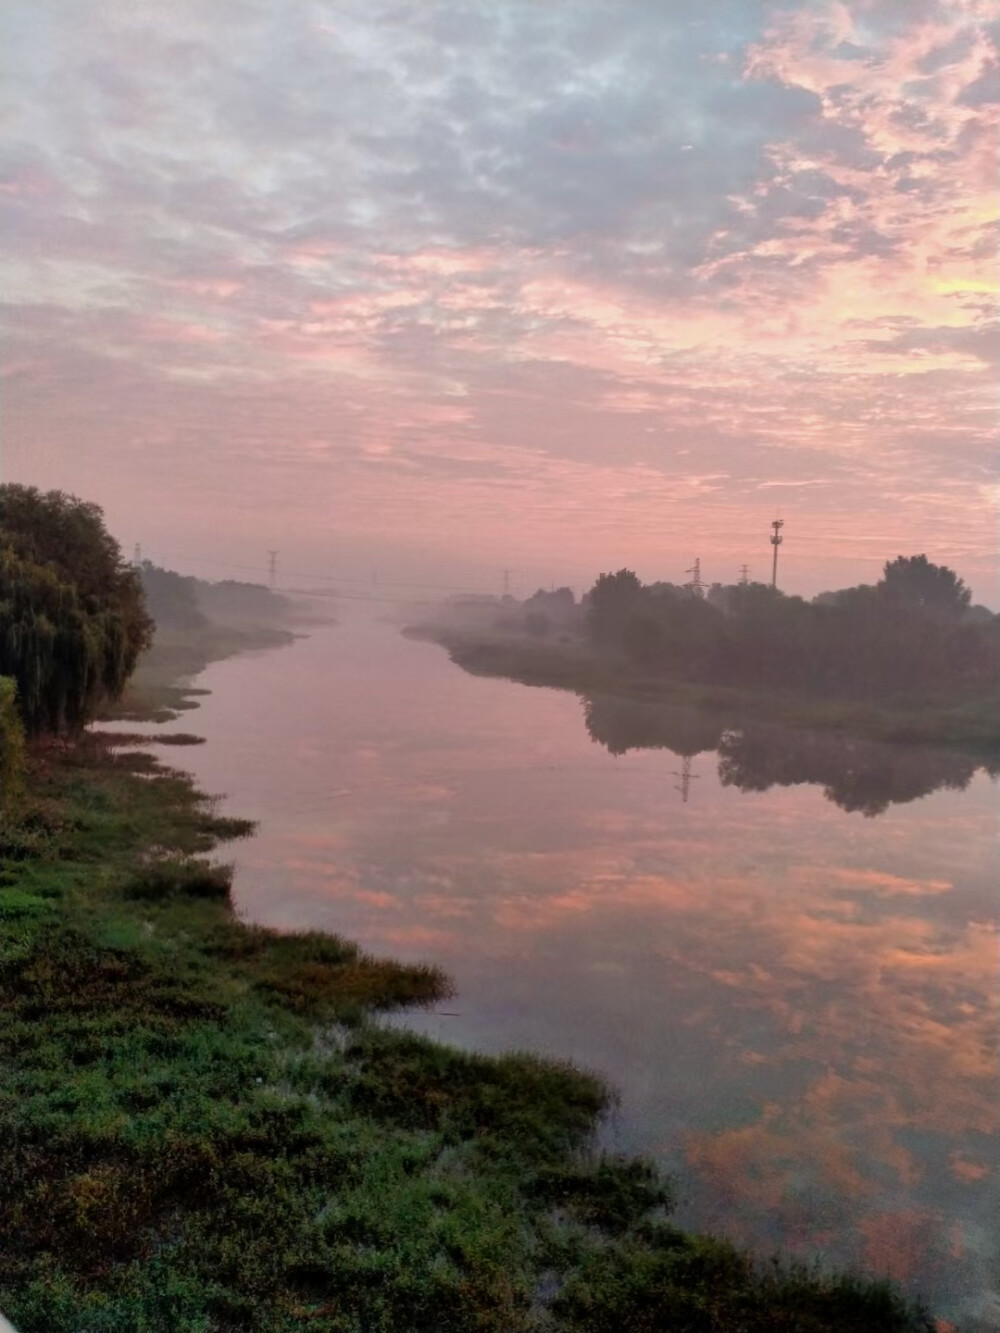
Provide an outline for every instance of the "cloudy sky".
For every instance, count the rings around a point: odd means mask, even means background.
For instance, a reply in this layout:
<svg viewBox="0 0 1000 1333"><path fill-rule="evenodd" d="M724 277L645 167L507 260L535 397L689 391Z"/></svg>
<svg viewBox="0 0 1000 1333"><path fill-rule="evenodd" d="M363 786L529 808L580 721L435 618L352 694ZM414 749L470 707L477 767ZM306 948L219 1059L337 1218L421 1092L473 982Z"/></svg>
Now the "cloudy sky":
<svg viewBox="0 0 1000 1333"><path fill-rule="evenodd" d="M495 587L508 566L515 584L586 579L620 564L679 581L696 555L710 579L769 573L768 523L785 517L784 585L805 592L876 577L884 557L920 551L958 567L981 600L997 604L996 165L998 0L229 0L82 4L77 0L10 0L4 7L0 197L4 257L3 478L69 489L101 503L118 538L176 566L223 576L224 563L262 566L274 546L285 569Z"/></svg>

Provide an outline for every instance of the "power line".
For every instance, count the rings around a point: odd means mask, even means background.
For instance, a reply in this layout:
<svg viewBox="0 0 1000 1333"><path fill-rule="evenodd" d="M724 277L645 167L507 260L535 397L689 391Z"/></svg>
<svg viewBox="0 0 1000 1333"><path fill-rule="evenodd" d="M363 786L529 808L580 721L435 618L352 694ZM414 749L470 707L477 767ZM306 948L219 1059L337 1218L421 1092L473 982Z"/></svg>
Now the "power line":
<svg viewBox="0 0 1000 1333"><path fill-rule="evenodd" d="M266 567L209 558L205 559L192 557L187 553L166 551L158 548L154 553L161 558L179 559L192 563L239 570L261 574L268 572ZM455 585L430 582L385 578L379 575L379 586L403 587L478 594L488 593L487 589L466 585ZM371 578L348 576L332 571L325 572L294 570L284 570L284 577L304 578L331 583L349 583L366 587L371 585Z"/></svg>

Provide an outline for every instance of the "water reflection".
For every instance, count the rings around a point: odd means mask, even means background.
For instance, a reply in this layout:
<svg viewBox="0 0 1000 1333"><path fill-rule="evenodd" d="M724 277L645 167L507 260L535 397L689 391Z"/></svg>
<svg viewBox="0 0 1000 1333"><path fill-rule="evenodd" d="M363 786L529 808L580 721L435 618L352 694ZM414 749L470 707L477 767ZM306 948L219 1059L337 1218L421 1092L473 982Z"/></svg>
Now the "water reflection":
<svg viewBox="0 0 1000 1333"><path fill-rule="evenodd" d="M259 836L234 848L239 909L257 921L340 931L372 951L441 964L459 987L447 1010L401 1019L437 1037L480 1049L530 1048L599 1069L622 1091L622 1108L608 1129L613 1147L655 1153L681 1181L683 1223L726 1231L768 1253L773 1246L896 1274L969 1333L1000 1329L995 1302L998 1126L995 790L954 755L846 744L834 735L772 734L754 725L727 734L717 717L597 696L586 701L586 730L576 695L464 674L438 649L375 627L340 627L300 641L276 658L235 658L211 667L197 728L209 742L184 756L207 790L231 793L233 812L261 818ZM843 813L884 804L877 821ZM675 791L690 763L688 805ZM716 755L731 755L731 782Z"/></svg>
<svg viewBox="0 0 1000 1333"><path fill-rule="evenodd" d="M963 791L981 767L995 776L996 769L960 752L919 745L898 745L831 732L803 730L752 722L733 728L715 713L672 705L658 705L606 695L584 697L584 720L590 738L618 756L635 749L667 749L682 760L678 789L687 801L693 776L690 759L704 752L717 752L719 782L745 792L764 792L776 786L821 785L825 797L843 810L873 817L884 813L892 805L914 801L941 789Z"/></svg>
<svg viewBox="0 0 1000 1333"><path fill-rule="evenodd" d="M589 735L615 755L623 755L633 749L666 749L679 756L692 757L703 752L717 750L725 730L725 723L716 715L690 708L670 705L649 704L611 695L596 694L584 696L585 723Z"/></svg>

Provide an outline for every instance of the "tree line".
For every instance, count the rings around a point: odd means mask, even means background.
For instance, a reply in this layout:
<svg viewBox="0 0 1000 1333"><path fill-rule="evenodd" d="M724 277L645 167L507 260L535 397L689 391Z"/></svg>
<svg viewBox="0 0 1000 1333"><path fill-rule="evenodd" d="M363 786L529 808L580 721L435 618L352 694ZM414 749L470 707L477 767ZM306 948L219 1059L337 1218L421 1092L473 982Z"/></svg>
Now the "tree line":
<svg viewBox="0 0 1000 1333"><path fill-rule="evenodd" d="M971 699L995 689L1000 676L1000 618L983 607L972 607L970 590L953 571L919 555L887 561L880 582L822 594L809 601L758 583L715 585L707 591L661 583L644 586L633 570L602 574L583 601L583 626L591 646L646 672L723 685L777 688L877 701L891 696Z"/></svg>

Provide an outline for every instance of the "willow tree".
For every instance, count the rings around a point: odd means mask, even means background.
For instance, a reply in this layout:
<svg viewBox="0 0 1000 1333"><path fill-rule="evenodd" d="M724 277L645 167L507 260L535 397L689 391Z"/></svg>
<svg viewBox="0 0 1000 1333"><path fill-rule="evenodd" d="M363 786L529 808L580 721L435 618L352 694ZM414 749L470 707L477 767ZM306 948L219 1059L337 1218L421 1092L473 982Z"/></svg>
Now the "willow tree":
<svg viewBox="0 0 1000 1333"><path fill-rule="evenodd" d="M106 529L100 508L59 492L42 493L33 488L9 485L0 487L0 673L16 680L20 712L30 733L76 731L86 725L103 702L119 698L143 649L150 643L153 625L147 614L141 582Z"/></svg>
<svg viewBox="0 0 1000 1333"><path fill-rule="evenodd" d="M17 692L15 680L0 675L0 819L14 806L21 791L24 768L24 745L23 724L17 708Z"/></svg>

